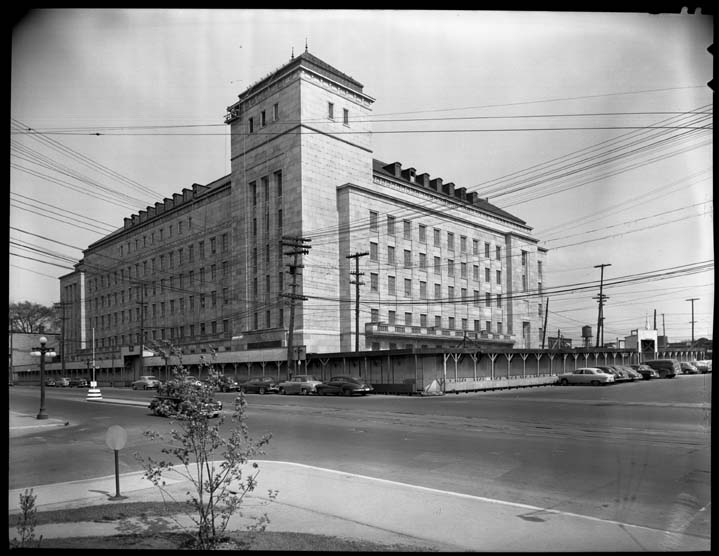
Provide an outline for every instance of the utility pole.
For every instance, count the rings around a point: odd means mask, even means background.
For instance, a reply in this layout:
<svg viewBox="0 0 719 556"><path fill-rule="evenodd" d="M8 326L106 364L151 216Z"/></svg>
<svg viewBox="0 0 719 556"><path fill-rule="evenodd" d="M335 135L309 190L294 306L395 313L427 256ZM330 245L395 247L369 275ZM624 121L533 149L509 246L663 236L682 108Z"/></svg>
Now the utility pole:
<svg viewBox="0 0 719 556"><path fill-rule="evenodd" d="M599 265L595 265L594 268L601 268L600 281L600 290L598 296L593 297L593 299L598 299L599 306L598 309L598 321L597 326L596 347L600 347L600 336L602 346L604 342L603 335L603 323L604 319L603 314L603 309L604 301L609 298L603 294L603 279L604 267L612 266L610 265L612 264L604 263Z"/></svg>
<svg viewBox="0 0 719 556"><path fill-rule="evenodd" d="M663 332L663 336L666 337L665 324L665 316L663 312L662 314L662 322Z"/></svg>
<svg viewBox="0 0 719 556"><path fill-rule="evenodd" d="M144 312L145 308L144 295L144 288L142 283L139 283L140 301L137 302L140 310L140 336L139 341L140 347L139 370L140 368L139 376L144 376ZM137 380L138 376L134 375L132 380Z"/></svg>
<svg viewBox="0 0 719 556"><path fill-rule="evenodd" d="M654 309L653 326L653 330L655 330L656 332L657 327L657 323L656 319L657 315L656 309Z"/></svg>
<svg viewBox="0 0 719 556"><path fill-rule="evenodd" d="M690 322L692 326L691 344L690 348L694 348L694 325L696 321L694 319L694 302L695 300L699 300L701 298L692 298L685 300L691 302L692 310L692 319Z"/></svg>
<svg viewBox="0 0 719 556"><path fill-rule="evenodd" d="M544 349L545 345L546 331L547 329L548 311L549 298L546 298L545 311L544 322L542 338L542 349Z"/></svg>
<svg viewBox="0 0 719 556"><path fill-rule="evenodd" d="M305 254L309 253L311 239L291 236L282 236L281 246L290 248L292 250L283 254L294 258L292 262L287 264L292 280L291 287L292 291L288 294L284 293L279 294L290 299L290 315L287 344L287 354L288 378L293 377L295 366L295 361L293 343L295 311L295 300L306 301L307 297L297 294L296 289L298 285L297 280L298 273L297 269L304 268L304 265L299 263L299 256Z"/></svg>
<svg viewBox="0 0 719 556"><path fill-rule="evenodd" d="M354 284L355 286L355 352L359 351L359 313L360 285L364 285L364 282L360 281L360 276L365 274L359 271L359 258L370 254L367 252L355 252L355 254L346 256L347 259L355 258L355 271L351 271L350 274L354 276L354 280L350 280L350 284Z"/></svg>
<svg viewBox="0 0 719 556"><path fill-rule="evenodd" d="M60 344L60 356L61 360L62 376L64 377L67 375L66 370L65 345L65 303L61 301L59 304L55 304L54 309L60 308L61 314Z"/></svg>

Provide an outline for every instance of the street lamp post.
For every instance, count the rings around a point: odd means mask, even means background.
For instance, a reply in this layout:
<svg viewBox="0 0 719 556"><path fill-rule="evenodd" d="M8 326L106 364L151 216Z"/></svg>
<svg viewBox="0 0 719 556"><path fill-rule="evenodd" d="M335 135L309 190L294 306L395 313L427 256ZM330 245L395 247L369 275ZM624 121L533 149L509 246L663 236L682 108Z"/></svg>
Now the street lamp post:
<svg viewBox="0 0 719 556"><path fill-rule="evenodd" d="M30 353L33 355L40 356L40 386L41 390L40 407L39 412L36 417L38 420L49 419L45 409L45 382L44 378L45 358L46 354L52 357L56 355L53 349L46 347L47 341L47 337L42 337L39 339L40 343L40 347L35 349Z"/></svg>

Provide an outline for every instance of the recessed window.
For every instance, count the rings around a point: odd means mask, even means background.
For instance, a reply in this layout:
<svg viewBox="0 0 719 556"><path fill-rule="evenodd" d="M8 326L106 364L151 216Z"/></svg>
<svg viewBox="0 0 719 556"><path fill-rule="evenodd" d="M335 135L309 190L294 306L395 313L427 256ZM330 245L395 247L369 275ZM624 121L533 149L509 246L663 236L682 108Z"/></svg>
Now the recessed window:
<svg viewBox="0 0 719 556"><path fill-rule="evenodd" d="M249 129L249 133L253 133L254 131L254 118L250 117L248 121Z"/></svg>
<svg viewBox="0 0 719 556"><path fill-rule="evenodd" d="M343 124L345 125L349 125L349 113L348 109L343 109Z"/></svg>
<svg viewBox="0 0 719 556"><path fill-rule="evenodd" d="M276 102L273 106L273 110L272 117L273 121L277 121L279 118L279 110L278 105Z"/></svg>
<svg viewBox="0 0 719 556"><path fill-rule="evenodd" d="M260 115L260 123L261 127L267 126L266 125L266 112L263 110Z"/></svg>
<svg viewBox="0 0 719 556"><path fill-rule="evenodd" d="M334 105L332 102L328 102L328 117L331 121L332 120L334 119Z"/></svg>

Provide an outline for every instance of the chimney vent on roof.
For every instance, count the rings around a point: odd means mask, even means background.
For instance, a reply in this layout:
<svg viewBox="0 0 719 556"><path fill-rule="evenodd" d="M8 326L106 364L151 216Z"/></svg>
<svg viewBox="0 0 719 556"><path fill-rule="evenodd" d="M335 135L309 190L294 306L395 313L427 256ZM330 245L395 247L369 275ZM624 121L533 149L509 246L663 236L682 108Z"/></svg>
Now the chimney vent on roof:
<svg viewBox="0 0 719 556"><path fill-rule="evenodd" d="M441 192L442 190L443 179L441 178L435 178L431 180L430 181L430 188L436 191Z"/></svg>
<svg viewBox="0 0 719 556"><path fill-rule="evenodd" d="M406 169L401 172L403 178L407 180L407 181L414 182L416 173L416 169L411 167Z"/></svg>
<svg viewBox="0 0 719 556"><path fill-rule="evenodd" d="M443 188L442 188L444 193L449 196L453 196L454 194L454 190L455 184L452 182L447 182L449 183L443 184Z"/></svg>
<svg viewBox="0 0 719 556"><path fill-rule="evenodd" d="M466 189L465 187L455 188L454 193L455 197L456 197L464 201L466 201L467 200Z"/></svg>
<svg viewBox="0 0 719 556"><path fill-rule="evenodd" d="M479 195L475 192L468 192L467 195L467 201L471 204L476 204L476 201Z"/></svg>
<svg viewBox="0 0 719 556"><path fill-rule="evenodd" d="M423 187L429 187L430 177L428 173L423 173L416 176L416 182L420 184Z"/></svg>

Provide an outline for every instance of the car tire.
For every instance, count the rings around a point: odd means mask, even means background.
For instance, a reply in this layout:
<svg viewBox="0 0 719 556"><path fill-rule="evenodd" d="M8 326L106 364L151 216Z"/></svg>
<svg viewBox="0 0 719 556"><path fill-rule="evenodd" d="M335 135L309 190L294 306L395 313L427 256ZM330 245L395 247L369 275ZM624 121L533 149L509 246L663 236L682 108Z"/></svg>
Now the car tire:
<svg viewBox="0 0 719 556"><path fill-rule="evenodd" d="M148 389L147 385L143 385L143 390L147 390Z"/></svg>
<svg viewBox="0 0 719 556"><path fill-rule="evenodd" d="M560 385L561 385L565 386L569 384L568 380L565 378L564 378L560 380Z"/></svg>
<svg viewBox="0 0 719 556"><path fill-rule="evenodd" d="M279 394L282 395L286 395L286 390L284 388L280 388L279 390Z"/></svg>
<svg viewBox="0 0 719 556"><path fill-rule="evenodd" d="M593 386L599 386L600 384L600 382L596 380L592 380L590 384Z"/></svg>
<svg viewBox="0 0 719 556"><path fill-rule="evenodd" d="M260 395L264 395L265 393L265 389L264 387L260 387L258 390L258 392Z"/></svg>
<svg viewBox="0 0 719 556"><path fill-rule="evenodd" d="M344 396L352 396L352 391L350 389L346 389L342 392Z"/></svg>
<svg viewBox="0 0 719 556"><path fill-rule="evenodd" d="M300 393L302 395L307 395L308 393L307 389L303 388L301 388Z"/></svg>

